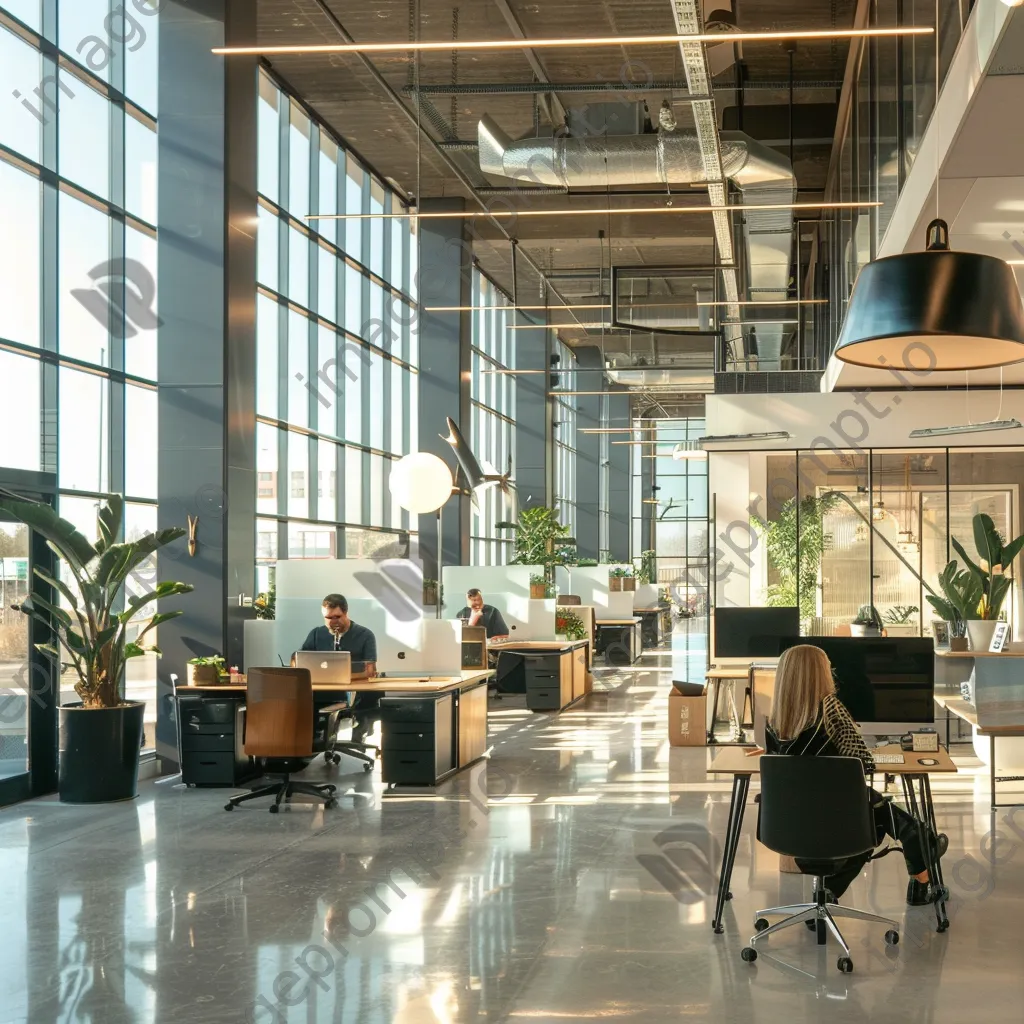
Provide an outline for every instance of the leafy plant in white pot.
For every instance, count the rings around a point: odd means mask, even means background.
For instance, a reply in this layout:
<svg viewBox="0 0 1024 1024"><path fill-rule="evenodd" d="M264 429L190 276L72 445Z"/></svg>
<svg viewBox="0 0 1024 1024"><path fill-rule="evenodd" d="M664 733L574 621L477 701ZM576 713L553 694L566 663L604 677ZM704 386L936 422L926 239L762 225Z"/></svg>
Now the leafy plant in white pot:
<svg viewBox="0 0 1024 1024"><path fill-rule="evenodd" d="M72 586L36 567L35 575L46 590L36 587L20 609L52 630L54 642L36 646L51 657L55 673L60 673L62 651L66 670L78 677L73 687L82 701L60 707L59 792L62 802L87 803L133 798L136 794L145 702L126 700L124 690L125 662L160 649L142 644L142 638L159 624L180 615L181 611L156 613L140 623L135 616L153 602L189 592L194 588L186 583L158 582L151 590L126 597L119 612L126 582L157 550L186 535L184 528L174 528L144 535L135 541L120 542L125 501L119 496L110 497L97 511L98 541L93 544L49 505L6 494L0 500L0 508L38 533L69 570ZM66 607L48 600L53 591L60 594ZM139 628L134 641L127 640L129 628Z"/></svg>
<svg viewBox="0 0 1024 1024"><path fill-rule="evenodd" d="M976 564L967 554L962 545L956 538L951 538L953 546L981 591L975 617L967 617L967 629L973 651L988 651L997 622L1001 616L1003 604L1012 584L1010 573L1013 561L1024 546L1024 534L1005 544L988 514L978 513L973 518L974 539L980 560Z"/></svg>

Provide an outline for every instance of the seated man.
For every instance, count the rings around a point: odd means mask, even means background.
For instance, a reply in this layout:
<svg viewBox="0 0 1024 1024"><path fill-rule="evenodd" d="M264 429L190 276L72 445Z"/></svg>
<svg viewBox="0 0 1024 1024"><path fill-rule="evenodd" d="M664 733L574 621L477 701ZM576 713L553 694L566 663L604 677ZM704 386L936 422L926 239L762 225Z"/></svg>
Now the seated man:
<svg viewBox="0 0 1024 1024"><path fill-rule="evenodd" d="M475 587L467 591L468 605L459 612L457 617L461 619L469 626L483 625L486 630L486 635L488 639L499 636L507 636L509 631L500 611L495 607L485 604L480 590Z"/></svg>
<svg viewBox="0 0 1024 1024"><path fill-rule="evenodd" d="M302 651L348 651L351 655L353 680L367 679L376 675L377 646L374 633L366 627L354 623L348 615L348 601L342 594L329 594L323 599L322 608L325 625L312 629L301 647ZM356 724L353 730L353 742L363 742L363 736L372 729L372 719L379 708L379 696L371 693L357 693L352 707L355 714Z"/></svg>

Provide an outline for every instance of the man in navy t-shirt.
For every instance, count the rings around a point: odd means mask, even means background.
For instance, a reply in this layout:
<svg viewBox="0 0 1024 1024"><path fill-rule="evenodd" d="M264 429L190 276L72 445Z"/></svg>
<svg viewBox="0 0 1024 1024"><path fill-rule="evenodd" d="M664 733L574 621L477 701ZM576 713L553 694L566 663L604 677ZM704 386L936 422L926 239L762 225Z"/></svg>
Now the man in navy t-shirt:
<svg viewBox="0 0 1024 1024"><path fill-rule="evenodd" d="M348 601L342 594L329 594L322 601L322 610L325 624L312 629L301 647L302 651L347 651L352 655L352 679L366 679L376 675L377 646L374 633L366 627L354 623L348 616ZM371 693L357 693L352 705L357 724L353 732L353 739L358 743L372 726L369 719L379 708L379 696Z"/></svg>

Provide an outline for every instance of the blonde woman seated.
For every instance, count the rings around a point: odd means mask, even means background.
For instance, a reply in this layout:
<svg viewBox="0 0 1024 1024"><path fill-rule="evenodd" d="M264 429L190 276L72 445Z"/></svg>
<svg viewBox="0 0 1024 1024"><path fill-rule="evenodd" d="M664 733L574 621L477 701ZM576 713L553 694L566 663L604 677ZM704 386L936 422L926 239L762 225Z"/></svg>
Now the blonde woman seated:
<svg viewBox="0 0 1024 1024"><path fill-rule="evenodd" d="M831 665L824 651L812 645L797 645L783 652L777 668L774 695L766 733L766 751L770 754L809 756L849 756L861 759L867 772L875 770L872 757L852 718L836 694ZM931 885L916 821L903 809L886 800L871 787L866 786L866 797L871 803L878 844L887 835L901 842L909 876L907 904L922 905L936 901L940 887ZM841 896L871 858L866 854L841 873L827 878L825 884L835 897ZM939 858L945 853L948 842L946 835L930 833L930 840L937 845Z"/></svg>

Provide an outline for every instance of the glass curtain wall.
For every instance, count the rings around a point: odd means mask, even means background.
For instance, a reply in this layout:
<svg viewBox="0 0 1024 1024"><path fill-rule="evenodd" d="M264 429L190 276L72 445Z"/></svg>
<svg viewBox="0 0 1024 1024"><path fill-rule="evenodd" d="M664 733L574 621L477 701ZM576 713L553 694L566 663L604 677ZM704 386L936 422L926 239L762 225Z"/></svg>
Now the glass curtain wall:
<svg viewBox="0 0 1024 1024"><path fill-rule="evenodd" d="M557 506L561 523L570 527L570 535L574 536L576 527L576 452L577 398L572 395L561 395L556 398L553 406L555 426L554 431L555 442L554 461L554 502ZM567 374L564 379L573 380L577 377L569 374L576 366L576 358L571 348L560 341L555 341L554 352L559 356L558 370Z"/></svg>
<svg viewBox="0 0 1024 1024"><path fill-rule="evenodd" d="M823 366L841 327L859 269L876 256L910 168L918 157L935 160L933 154L921 153L921 142L936 101L936 37L930 35L866 40L858 46L851 101L826 190L828 201L880 201L881 207L856 210L840 210L818 222L817 253L803 294L828 300L827 306L811 307L818 358ZM935 27L936 0L870 0L870 20L873 27ZM964 0L939 0L939 81L945 79L971 8Z"/></svg>
<svg viewBox="0 0 1024 1024"><path fill-rule="evenodd" d="M989 515L1005 542L1021 534L1020 491L1024 476L1023 448L934 449L749 453L750 487L760 522L751 524L759 540L750 557L751 604L800 605L802 630L806 635L848 635L862 623L877 620L889 636L929 636L937 616L926 599L929 591L940 592L938 577L950 558L964 564L951 543L955 537L974 561L982 559L975 547L973 521L980 512ZM1021 638L1021 572L1016 565L1012 571L1014 582L1003 610L1015 639Z"/></svg>
<svg viewBox="0 0 1024 1024"><path fill-rule="evenodd" d="M392 462L418 448L418 346L415 224L403 216L408 207L262 69L259 76L258 132L257 461L257 573L260 590L268 588L270 567L280 558L364 557L408 553L410 516L391 501L388 483ZM338 214L363 214L349 219L314 219Z"/></svg>
<svg viewBox="0 0 1024 1024"><path fill-rule="evenodd" d="M471 401L472 405L472 426L471 447L486 472L514 474L514 446L516 407L515 376L501 371L514 368L515 337L509 299L485 276L474 267L473 278L472 357ZM514 498L497 487L486 487L478 497L478 505L473 507L471 523L471 563L480 565L505 564L511 555L512 541L508 530L497 530L496 523L513 520L515 513Z"/></svg>
<svg viewBox="0 0 1024 1024"><path fill-rule="evenodd" d="M647 548L656 551L658 585L671 588L674 600L689 614L704 614L705 581L708 553L708 483L706 458L675 459L672 452L680 442L694 442L705 433L706 420L701 416L663 421L634 421L634 438L645 442L632 445L633 484L632 549L635 559Z"/></svg>
<svg viewBox="0 0 1024 1024"><path fill-rule="evenodd" d="M4 383L7 429L0 433L0 467L57 473L60 513L94 540L97 504L110 494L126 494L125 538L156 529L157 471L157 335L159 304L156 292L158 2L135 2L123 30L108 32L109 18L121 6L113 0L0 0L0 91L5 95L0 123L0 222L4 226L0 260L0 378ZM128 697L147 702L145 746L154 748L156 664L153 655L131 661L127 679ZM129 592L146 588L155 579L155 559L129 585ZM0 628L0 663L3 657L7 617ZM68 677L61 700L75 700Z"/></svg>

